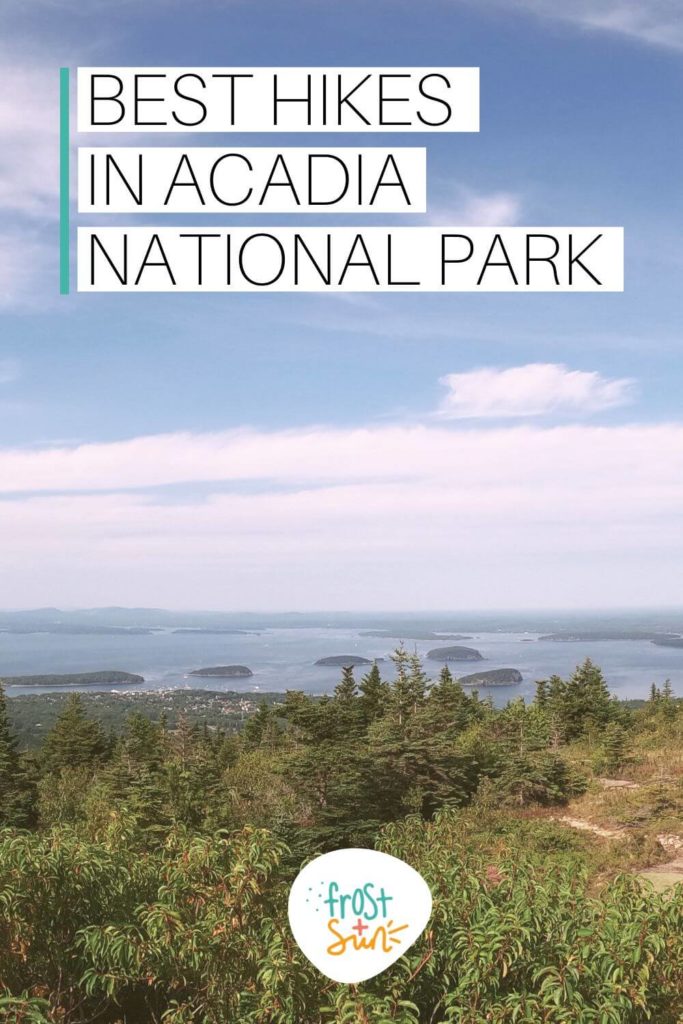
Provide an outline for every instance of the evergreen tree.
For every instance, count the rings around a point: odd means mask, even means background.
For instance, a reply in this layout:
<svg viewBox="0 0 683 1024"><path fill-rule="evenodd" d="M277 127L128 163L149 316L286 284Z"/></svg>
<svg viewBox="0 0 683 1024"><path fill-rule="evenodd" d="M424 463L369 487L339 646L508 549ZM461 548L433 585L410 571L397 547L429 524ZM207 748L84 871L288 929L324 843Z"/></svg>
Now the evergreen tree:
<svg viewBox="0 0 683 1024"><path fill-rule="evenodd" d="M497 726L500 731L501 759L496 783L503 802L523 806L531 802L544 804L563 801L569 796L585 789L585 780L575 775L568 764L553 751L548 751L548 744L553 742L549 734L548 701L543 708L535 702L528 707L522 698L518 698L507 705L502 711Z"/></svg>
<svg viewBox="0 0 683 1024"><path fill-rule="evenodd" d="M266 701L260 701L256 712L248 717L242 732L242 736L247 748L252 749L261 745L267 733L271 718L271 711Z"/></svg>
<svg viewBox="0 0 683 1024"><path fill-rule="evenodd" d="M615 719L615 706L600 668L587 658L575 671L566 685L565 694L565 727L568 738L577 738L585 736L593 737Z"/></svg>
<svg viewBox="0 0 683 1024"><path fill-rule="evenodd" d="M5 692L0 683L0 826L23 826L29 823L31 818L31 788L25 772L23 762L18 750L18 744L10 725Z"/></svg>
<svg viewBox="0 0 683 1024"><path fill-rule="evenodd" d="M422 718L433 732L448 729L450 737L454 738L470 724L474 717L474 702L468 696L460 683L454 679L448 665L444 665L440 672L438 680L430 689Z"/></svg>
<svg viewBox="0 0 683 1024"><path fill-rule="evenodd" d="M389 694L389 685L382 680L379 666L375 662L368 673L362 677L359 687L361 714L366 725L379 718L385 713Z"/></svg>
<svg viewBox="0 0 683 1024"><path fill-rule="evenodd" d="M405 727L406 721L414 702L414 693L413 686L410 676L410 658L403 645L399 646L390 657L396 669L396 675L390 687L389 706L393 722L401 729Z"/></svg>
<svg viewBox="0 0 683 1024"><path fill-rule="evenodd" d="M627 759L627 737L625 729L619 723L611 722L606 727L603 738L600 752L596 760L596 769L608 773L616 773L622 769Z"/></svg>
<svg viewBox="0 0 683 1024"><path fill-rule="evenodd" d="M353 670L351 666L342 668L342 678L334 691L331 711L334 718L335 737L342 742L346 742L352 738L358 738L365 730L365 724Z"/></svg>
<svg viewBox="0 0 683 1024"><path fill-rule="evenodd" d="M350 705L358 695L358 689L356 683L352 666L344 666L342 669L342 678L335 688L334 693L334 698L337 702Z"/></svg>
<svg viewBox="0 0 683 1024"><path fill-rule="evenodd" d="M548 682L545 680L537 680L536 685L534 703L540 708L546 708L548 701Z"/></svg>
<svg viewBox="0 0 683 1024"><path fill-rule="evenodd" d="M166 824L168 820L164 810L165 791L163 769L166 752L166 738L160 725L154 723L140 713L135 712L128 717L124 732L116 746L110 763L104 775L105 784L113 800L125 806L140 827L151 828Z"/></svg>
<svg viewBox="0 0 683 1024"><path fill-rule="evenodd" d="M87 717L79 694L71 694L68 698L66 704L46 738L43 750L45 761L49 770L57 772L63 769L93 767L105 759L108 746L104 733L99 723Z"/></svg>
<svg viewBox="0 0 683 1024"><path fill-rule="evenodd" d="M567 700L566 695L567 687L565 682L557 675L552 675L547 683L544 700L540 705L542 712L546 717L550 747L555 750L566 740L568 731L567 723L568 719Z"/></svg>
<svg viewBox="0 0 683 1024"><path fill-rule="evenodd" d="M423 669L421 660L416 652L408 657L408 677L407 681L410 700L410 709L412 714L416 713L420 707L424 704L429 681L427 676Z"/></svg>

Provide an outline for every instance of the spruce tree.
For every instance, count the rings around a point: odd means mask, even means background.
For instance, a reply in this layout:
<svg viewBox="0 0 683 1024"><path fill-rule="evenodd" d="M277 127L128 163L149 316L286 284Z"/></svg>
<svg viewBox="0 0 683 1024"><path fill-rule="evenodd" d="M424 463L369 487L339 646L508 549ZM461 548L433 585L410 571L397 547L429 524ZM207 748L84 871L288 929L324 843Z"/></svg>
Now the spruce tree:
<svg viewBox="0 0 683 1024"><path fill-rule="evenodd" d="M350 704L356 698L358 691L352 666L344 666L342 669L342 678L335 688L334 693L334 699L341 703Z"/></svg>
<svg viewBox="0 0 683 1024"><path fill-rule="evenodd" d="M410 677L410 658L403 645L399 646L390 657L396 669L396 676L391 686L389 704L393 722L401 729L405 726L407 717L414 703L414 695L412 683Z"/></svg>
<svg viewBox="0 0 683 1024"><path fill-rule="evenodd" d="M58 717L52 729L47 735L43 749L43 753L48 769L55 772L68 768L92 767L103 760L107 752L107 740L99 723L91 719L86 715L80 694L70 694L64 709Z"/></svg>
<svg viewBox="0 0 683 1024"><path fill-rule="evenodd" d="M668 720L676 718L679 706L674 695L671 680L666 678L661 694L661 710L664 717Z"/></svg>
<svg viewBox="0 0 683 1024"><path fill-rule="evenodd" d="M247 748L252 749L259 746L263 738L270 716L270 711L268 705L265 701L261 701L258 706L256 712L248 717L242 732L242 737Z"/></svg>
<svg viewBox="0 0 683 1024"><path fill-rule="evenodd" d="M568 717L566 695L566 684L559 675L552 675L548 681L547 685L545 701L542 708L547 720L550 745L553 749L557 749L567 738L567 721Z"/></svg>
<svg viewBox="0 0 683 1024"><path fill-rule="evenodd" d="M473 718L473 703L471 699L465 692L461 684L454 679L448 665L444 665L440 672L438 680L430 688L422 719L428 723L433 731L448 730L452 737L466 728Z"/></svg>
<svg viewBox="0 0 683 1024"><path fill-rule="evenodd" d="M165 753L165 738L160 726L138 712L134 712L128 717L123 734L118 740L110 762L103 776L106 786L114 801L127 809L134 817L139 826L151 829L167 823L163 810L163 804L165 795L162 772Z"/></svg>
<svg viewBox="0 0 683 1024"><path fill-rule="evenodd" d="M0 826L23 826L29 823L30 815L31 792L18 749L18 743L10 725L5 692L0 683Z"/></svg>
<svg viewBox="0 0 683 1024"><path fill-rule="evenodd" d="M566 729L569 738L577 738L585 736L594 736L616 717L615 706L600 668L593 663L589 657L582 664L578 666L568 682L565 689Z"/></svg>
<svg viewBox="0 0 683 1024"><path fill-rule="evenodd" d="M609 773L617 772L624 767L627 757L627 739L625 730L621 725L615 722L610 722L605 730L600 753L597 760L596 769Z"/></svg>
<svg viewBox="0 0 683 1024"><path fill-rule="evenodd" d="M411 711L414 715L424 703L426 695L429 679L423 669L421 660L416 652L409 656L408 661L409 672L408 675L408 684L411 706Z"/></svg>
<svg viewBox="0 0 683 1024"><path fill-rule="evenodd" d="M362 677L359 687L361 714L366 725L379 718L385 713L389 694L389 685L382 680L379 666L375 662L368 673Z"/></svg>
<svg viewBox="0 0 683 1024"><path fill-rule="evenodd" d="M545 680L537 680L536 685L534 703L540 708L545 708L548 701L548 682Z"/></svg>
<svg viewBox="0 0 683 1024"><path fill-rule="evenodd" d="M342 669L342 677L334 692L331 707L335 738L345 743L352 738L358 738L366 729L353 670L352 666L347 666Z"/></svg>

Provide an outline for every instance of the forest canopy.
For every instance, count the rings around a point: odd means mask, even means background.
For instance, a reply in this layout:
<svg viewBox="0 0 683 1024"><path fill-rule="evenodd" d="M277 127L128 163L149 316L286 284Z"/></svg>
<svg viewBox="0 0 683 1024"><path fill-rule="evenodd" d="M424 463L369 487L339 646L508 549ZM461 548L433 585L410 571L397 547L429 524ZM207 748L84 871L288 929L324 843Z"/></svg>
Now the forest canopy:
<svg viewBox="0 0 683 1024"><path fill-rule="evenodd" d="M447 665L432 682L417 657L398 649L392 683L373 665L359 679L346 667L333 694L319 699L293 690L279 701L263 702L225 729L179 715L173 722L133 711L119 729L106 729L86 711L93 696L68 695L38 749L21 750L11 723L11 702L0 697L0 1022L174 1024L308 1024L399 1021L408 1024L473 1024L598 1022L678 1024L683 1014L683 885L658 895L612 853L557 821L553 809L590 796L599 775L674 761L683 735L683 707L668 687L654 687L640 709L613 699L600 669L587 660L566 680L556 676L539 683L533 702L515 699L501 709L455 682ZM356 988L328 983L302 956L290 935L286 914L287 891L302 864L319 852L349 845L372 846L405 859L424 875L434 894L433 918L418 943L385 974ZM681 820L683 793L680 774L652 789L652 821ZM628 849L640 859L655 857L642 828Z"/></svg>

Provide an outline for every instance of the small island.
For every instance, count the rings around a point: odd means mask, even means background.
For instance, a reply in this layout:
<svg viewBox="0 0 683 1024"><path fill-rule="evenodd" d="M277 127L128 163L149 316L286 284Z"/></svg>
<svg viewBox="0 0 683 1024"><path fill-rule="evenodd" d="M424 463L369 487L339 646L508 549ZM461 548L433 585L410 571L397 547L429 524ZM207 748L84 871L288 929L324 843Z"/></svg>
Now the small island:
<svg viewBox="0 0 683 1024"><path fill-rule="evenodd" d="M404 640L436 642L450 640L455 641L459 641L472 639L472 637L455 633L412 630L388 629L363 630L358 634L363 637Z"/></svg>
<svg viewBox="0 0 683 1024"><path fill-rule="evenodd" d="M594 642L617 641L648 641L660 645L666 645L668 641L682 639L675 634L636 629L607 629L603 630L592 630L566 631L548 634L538 637L542 641L567 642Z"/></svg>
<svg viewBox="0 0 683 1024"><path fill-rule="evenodd" d="M372 661L366 658L356 655L339 655L320 658L315 662L315 666L340 667L344 668L368 665L372 665Z"/></svg>
<svg viewBox="0 0 683 1024"><path fill-rule="evenodd" d="M502 686L515 685L521 683L523 679L522 675L517 669L503 668L465 675L459 678L460 684L464 686Z"/></svg>
<svg viewBox="0 0 683 1024"><path fill-rule="evenodd" d="M99 625L59 623L51 623L43 624L38 623L23 625L8 625L0 628L0 633L16 635L48 634L74 636L142 636L151 635L159 629L155 627L122 627Z"/></svg>
<svg viewBox="0 0 683 1024"><path fill-rule="evenodd" d="M255 635L261 635L255 632L242 629L225 627L181 627L172 630L173 635L194 635L198 636L211 635L236 635L240 636Z"/></svg>
<svg viewBox="0 0 683 1024"><path fill-rule="evenodd" d="M447 646L449 647L436 648L429 651L427 655L429 659L442 662L459 661L477 661L484 660L480 652L476 649L464 646Z"/></svg>
<svg viewBox="0 0 683 1024"><path fill-rule="evenodd" d="M652 640L651 642L655 645L663 647L678 648L683 648L683 637L659 637Z"/></svg>
<svg viewBox="0 0 683 1024"><path fill-rule="evenodd" d="M71 685L81 687L91 687L107 685L139 685L145 681L143 676L122 671L104 670L104 671L70 674L56 674L0 677L1 681L8 686L34 686L47 687Z"/></svg>
<svg viewBox="0 0 683 1024"><path fill-rule="evenodd" d="M218 666L202 668L191 671L188 675L195 676L213 678L245 678L252 677L253 673L251 669L243 665L231 665L227 666Z"/></svg>

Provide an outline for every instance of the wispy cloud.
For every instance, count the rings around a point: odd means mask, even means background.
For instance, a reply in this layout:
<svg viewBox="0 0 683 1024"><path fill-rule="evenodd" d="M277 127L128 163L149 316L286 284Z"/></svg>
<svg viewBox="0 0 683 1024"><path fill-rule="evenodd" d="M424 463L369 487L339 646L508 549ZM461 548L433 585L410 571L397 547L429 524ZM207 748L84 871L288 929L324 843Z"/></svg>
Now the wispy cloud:
<svg viewBox="0 0 683 1024"><path fill-rule="evenodd" d="M464 185L452 186L436 203L430 205L429 222L436 225L483 226L503 226L517 224L521 216L522 202L520 196L504 191L485 193L478 192Z"/></svg>
<svg viewBox="0 0 683 1024"><path fill-rule="evenodd" d="M55 244L51 247L32 225L26 225L23 229L19 226L8 230L0 230L0 311L7 308L33 310L45 304L46 298L45 280L49 280L50 269L55 271L52 279L56 281L57 248Z"/></svg>
<svg viewBox="0 0 683 1024"><path fill-rule="evenodd" d="M7 540L0 551L0 573L15 605L50 600L80 603L135 602L227 607L430 607L576 604L589 588L592 603L673 601L683 558L679 521L683 504L683 424L644 426L465 429L439 426L387 426L362 429L162 435L115 443L25 451L0 450L0 484L30 492L0 500L0 531ZM153 486L176 481L201 483L191 495L170 503ZM26 574L27 558L41 565L39 577ZM218 481L236 485L231 494L217 487ZM259 486L245 490L243 481L256 481Z"/></svg>
<svg viewBox="0 0 683 1024"><path fill-rule="evenodd" d="M57 212L58 176L58 94L56 66L27 62L18 62L10 55L0 52L6 81L11 83L11 88L0 93L0 136L3 142L0 152L0 210L11 213L43 217L55 217Z"/></svg>
<svg viewBox="0 0 683 1024"><path fill-rule="evenodd" d="M634 39L647 44L683 51L683 8L679 0L562 0L506 0L501 6L507 10L511 8L546 18L568 22L586 29L606 31Z"/></svg>
<svg viewBox="0 0 683 1024"><path fill-rule="evenodd" d="M12 86L0 95L0 217L3 226L0 230L0 309L30 307L43 302L50 265L55 263L56 243L51 243L47 235L57 217L58 201L58 91L56 62L39 62L8 49L6 42L0 48L0 59L7 82Z"/></svg>
<svg viewBox="0 0 683 1024"><path fill-rule="evenodd" d="M532 363L509 368L485 367L466 372L446 375L440 380L447 390L436 415L446 419L526 417L552 413L571 414L588 414L624 405L634 399L635 381L625 378L608 379L593 371L572 370L563 364L543 363Z"/></svg>

